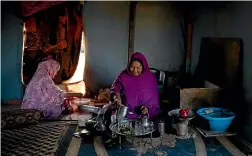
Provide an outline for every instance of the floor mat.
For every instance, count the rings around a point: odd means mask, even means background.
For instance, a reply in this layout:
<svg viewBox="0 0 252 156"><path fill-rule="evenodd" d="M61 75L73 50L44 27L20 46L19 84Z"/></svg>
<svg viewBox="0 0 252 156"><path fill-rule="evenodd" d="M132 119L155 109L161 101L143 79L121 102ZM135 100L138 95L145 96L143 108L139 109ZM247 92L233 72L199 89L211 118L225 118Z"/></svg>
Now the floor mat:
<svg viewBox="0 0 252 156"><path fill-rule="evenodd" d="M209 139L204 138L203 140L205 144L206 150L208 156L232 156L232 154L220 143L214 138L207 138Z"/></svg>
<svg viewBox="0 0 252 156"><path fill-rule="evenodd" d="M62 156L66 155L69 149L70 144L73 138L73 135L76 130L77 125L76 124L73 124L69 125L69 127L62 140L60 144L56 155L58 156ZM71 151L74 149L70 149Z"/></svg>
<svg viewBox="0 0 252 156"><path fill-rule="evenodd" d="M137 155L146 156L170 156L168 155L177 156L195 156L196 154L196 148L195 143L193 138L183 140L177 139L172 135L166 135L159 138L153 138L152 142L152 144L150 139L148 138L143 138L139 143L140 138L124 138L122 144L122 149L119 149L119 146L117 142L113 143L115 144L110 144L110 146L105 146L108 155L111 156L139 156ZM216 140L206 139L208 140L203 139L206 148L206 152L208 156L231 156L231 153L227 151L227 149L215 139ZM79 156L84 155L96 156L95 150L93 145L91 141L90 143L86 144L82 144L79 151Z"/></svg>
<svg viewBox="0 0 252 156"><path fill-rule="evenodd" d="M82 156L84 155L91 156L97 156L97 155L94 148L93 142L93 138L92 136L88 136L84 138L82 138L82 142L79 150L78 156Z"/></svg>
<svg viewBox="0 0 252 156"><path fill-rule="evenodd" d="M21 155L35 155L39 156L52 155L56 155L59 145L66 131L68 130L69 124L65 122L57 122L59 123L55 123L41 124L37 125L26 128L17 129L9 130L2 130L1 138L2 144L2 155L14 155L12 156Z"/></svg>
<svg viewBox="0 0 252 156"><path fill-rule="evenodd" d="M86 145L81 145L78 155L79 156L85 156L83 155L92 156L97 156L97 155L94 148L93 144L84 144Z"/></svg>
<svg viewBox="0 0 252 156"><path fill-rule="evenodd" d="M156 148L152 149L143 155L144 156L166 156L170 155L175 156L194 156L196 152L196 151L193 139L188 139L190 140L181 140L177 141L177 142L175 147L163 146L162 145Z"/></svg>
<svg viewBox="0 0 252 156"><path fill-rule="evenodd" d="M196 152L194 143L193 139L188 139L190 140L181 140L177 141L176 145L173 147L166 145L159 145L152 148L150 148L147 147L148 145L143 146L138 148L139 149L135 149L134 145L124 142L121 151L116 144L114 147L108 148L107 151L108 155L111 156L131 156L136 155L149 156L165 156L169 155L180 156L194 156ZM147 150L144 148L149 148L147 149ZM142 147L142 152L141 150Z"/></svg>
<svg viewBox="0 0 252 156"><path fill-rule="evenodd" d="M192 137L191 139L181 140L177 139L175 144L173 147L172 143L168 144L169 143L162 143L156 146L152 147L148 147L149 145L142 146L142 148L139 146L134 145L131 143L127 142L123 142L123 145L121 150L120 150L118 145L114 144L114 145L106 149L109 156L133 156L137 155L148 156L170 156L168 155L177 156L195 156L196 154L196 150L194 140ZM208 156L231 156L231 153L227 151L228 150L217 141L215 139L214 141L204 140L205 142L206 151ZM167 141L172 138L165 138L166 142ZM155 144L155 139L151 144Z"/></svg>

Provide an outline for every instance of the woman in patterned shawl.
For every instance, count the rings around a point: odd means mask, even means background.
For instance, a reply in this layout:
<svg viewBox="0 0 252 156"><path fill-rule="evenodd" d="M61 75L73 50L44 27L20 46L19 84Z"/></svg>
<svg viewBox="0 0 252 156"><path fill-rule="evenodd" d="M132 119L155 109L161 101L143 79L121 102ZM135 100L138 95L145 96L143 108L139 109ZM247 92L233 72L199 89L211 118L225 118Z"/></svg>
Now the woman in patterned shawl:
<svg viewBox="0 0 252 156"><path fill-rule="evenodd" d="M82 93L73 93L65 92L55 85L52 79L55 77L60 68L60 66L58 62L52 59L49 59L40 63L39 63L38 67L34 75L28 85L26 89L22 104L22 109L36 109L42 112L45 119L46 118L53 118L57 117L67 108L65 104L65 98L70 97L83 97Z"/></svg>

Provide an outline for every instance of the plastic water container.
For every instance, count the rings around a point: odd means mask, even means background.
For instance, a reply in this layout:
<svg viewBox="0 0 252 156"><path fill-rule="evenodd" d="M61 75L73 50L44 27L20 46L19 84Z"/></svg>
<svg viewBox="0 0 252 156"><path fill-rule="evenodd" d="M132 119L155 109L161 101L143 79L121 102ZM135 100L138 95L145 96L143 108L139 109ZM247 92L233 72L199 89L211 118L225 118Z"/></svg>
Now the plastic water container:
<svg viewBox="0 0 252 156"><path fill-rule="evenodd" d="M224 132L228 129L232 122L235 117L235 113L227 109L225 109L214 107L210 107L206 108L202 108L197 111L197 114L203 118L209 121L210 130L216 132Z"/></svg>

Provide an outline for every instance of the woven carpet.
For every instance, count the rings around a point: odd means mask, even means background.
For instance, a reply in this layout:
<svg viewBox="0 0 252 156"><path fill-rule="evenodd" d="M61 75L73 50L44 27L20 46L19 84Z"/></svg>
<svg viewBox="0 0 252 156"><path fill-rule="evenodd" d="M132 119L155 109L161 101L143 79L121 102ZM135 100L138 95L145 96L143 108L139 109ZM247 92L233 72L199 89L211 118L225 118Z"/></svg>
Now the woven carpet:
<svg viewBox="0 0 252 156"><path fill-rule="evenodd" d="M37 125L26 128L17 129L9 130L2 130L2 149L1 153L2 155L15 156L24 156L28 155L39 156L51 156L56 155L59 145L64 135L68 129L69 127L69 123L65 122L60 122L56 123L50 123Z"/></svg>
<svg viewBox="0 0 252 156"><path fill-rule="evenodd" d="M121 150L119 149L117 145L116 145L113 147L107 148L108 155L111 156L118 156L116 155L125 156L135 156L139 155L146 156L166 156L170 155L175 156L190 156L195 155L196 151L193 139L188 139L190 140L179 140L177 141L175 146L174 147L170 147L166 145L159 145L155 147L151 148L146 149L148 150L143 150L144 152L136 151L134 145L130 144L128 143L130 142L124 142L124 144ZM146 148L146 145L145 147L142 148Z"/></svg>
<svg viewBox="0 0 252 156"><path fill-rule="evenodd" d="M220 143L215 139L212 138L210 142L208 141L211 139L208 139L208 140L204 138L203 140L204 140L205 145L207 153L208 156L232 156L232 154Z"/></svg>
<svg viewBox="0 0 252 156"><path fill-rule="evenodd" d="M133 144L126 141L124 141L122 148L123 149L119 149L118 145L114 144L114 145L106 148L106 150L109 156L135 156L139 155L146 156L170 156L168 155L177 156L192 156L196 155L196 151L195 144L193 139L188 139L186 140L178 140L176 141L176 145L173 147L165 145L162 145L162 144L152 148L149 148L143 152L137 151ZM231 156L232 154L227 151L221 144L217 142L213 142L211 143L205 142L206 147L207 155L214 156ZM92 144L86 144L84 145L82 144L79 151L78 156L82 155L95 156L97 155Z"/></svg>

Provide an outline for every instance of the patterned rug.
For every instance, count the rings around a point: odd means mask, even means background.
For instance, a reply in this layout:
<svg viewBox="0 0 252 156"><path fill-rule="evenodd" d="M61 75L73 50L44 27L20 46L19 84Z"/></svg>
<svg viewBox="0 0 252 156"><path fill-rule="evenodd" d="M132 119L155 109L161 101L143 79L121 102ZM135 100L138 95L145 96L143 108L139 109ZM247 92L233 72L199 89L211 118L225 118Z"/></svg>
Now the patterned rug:
<svg viewBox="0 0 252 156"><path fill-rule="evenodd" d="M116 144L114 147L107 148L107 152L109 156L118 156L116 155L124 156L128 156L132 155L137 156L137 155L146 156L156 156L179 155L184 156L191 155L189 156L195 155L196 151L195 149L194 140L193 139L183 140L176 140L175 136L173 135L166 135L159 138L153 138L152 141L148 138L143 138L140 143L140 138L135 139L127 138L126 139L123 143L122 149L120 150Z"/></svg>
<svg viewBox="0 0 252 156"><path fill-rule="evenodd" d="M92 156L97 156L97 155L94 148L93 144L90 143L90 144L81 145L80 148L78 155L79 156L85 156L83 155Z"/></svg>
<svg viewBox="0 0 252 156"><path fill-rule="evenodd" d="M178 139L173 135L164 135L163 137L159 138L153 138L152 143L149 138L143 138L140 143L140 138L134 138L136 139L128 138L127 138L123 140L122 149L119 149L119 148L118 144L115 144L109 147L106 147L107 154L110 156L165 156L170 156L168 155L177 156L195 156L196 154L196 150L194 140L193 138L182 140ZM205 143L207 155L212 156L231 156L231 155L221 144L216 141L213 141L210 143L206 141ZM95 151L94 147L91 143L89 144L82 144L79 151L78 155L83 155L95 156L97 155Z"/></svg>
<svg viewBox="0 0 252 156"><path fill-rule="evenodd" d="M26 128L17 129L9 130L2 130L2 137L1 135L2 143L2 149L1 154L4 155L10 155L14 156L23 155L34 155L39 156L56 155L59 145L64 135L68 129L69 127L69 123L65 122L60 122L56 123L53 123L41 124L33 126Z"/></svg>
<svg viewBox="0 0 252 156"><path fill-rule="evenodd" d="M215 139L212 139L212 142L210 142L205 139L203 139L205 144L206 150L208 156L232 156L232 154L220 143Z"/></svg>

